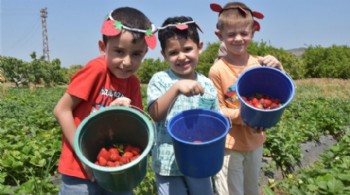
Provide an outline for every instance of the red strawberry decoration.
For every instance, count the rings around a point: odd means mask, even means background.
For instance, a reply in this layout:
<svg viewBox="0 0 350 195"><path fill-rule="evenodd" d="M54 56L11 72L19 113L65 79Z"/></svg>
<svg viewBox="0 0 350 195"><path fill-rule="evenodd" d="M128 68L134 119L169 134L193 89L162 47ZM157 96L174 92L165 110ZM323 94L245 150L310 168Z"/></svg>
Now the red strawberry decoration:
<svg viewBox="0 0 350 195"><path fill-rule="evenodd" d="M178 24L177 23L176 28L180 30L184 30L188 28L188 25L186 24Z"/></svg>
<svg viewBox="0 0 350 195"><path fill-rule="evenodd" d="M149 48L153 49L155 48L157 44L157 40L155 35L153 34L149 36L146 34L145 36L145 40Z"/></svg>
<svg viewBox="0 0 350 195"><path fill-rule="evenodd" d="M121 30L120 22L112 20L105 20L102 27L101 32L103 35L110 36L115 36L119 34L120 34Z"/></svg>

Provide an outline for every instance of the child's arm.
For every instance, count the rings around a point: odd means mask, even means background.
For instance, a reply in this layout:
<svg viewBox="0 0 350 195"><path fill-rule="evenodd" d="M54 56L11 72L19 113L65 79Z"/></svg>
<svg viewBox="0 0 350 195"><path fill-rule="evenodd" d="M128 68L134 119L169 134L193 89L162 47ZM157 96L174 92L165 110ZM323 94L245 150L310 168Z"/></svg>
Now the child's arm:
<svg viewBox="0 0 350 195"><path fill-rule="evenodd" d="M62 129L63 134L72 148L74 148L74 135L76 131L77 128L74 121L73 112L74 108L82 101L81 99L71 95L67 93L65 93L58 102L55 107L53 111L54 115L56 118ZM92 172L88 167L83 164L85 172L86 172L91 181L95 180Z"/></svg>
<svg viewBox="0 0 350 195"><path fill-rule="evenodd" d="M268 55L263 57L259 56L258 59L260 64L266 66L274 67L279 69L284 72L284 71L283 67L280 61L275 57L271 55Z"/></svg>
<svg viewBox="0 0 350 195"><path fill-rule="evenodd" d="M150 115L155 121L159 121L165 118L168 112L169 107L173 105L172 104L178 95L181 94L188 96L192 96L201 94L201 96L204 92L204 91L203 87L196 81L192 80L180 80L174 84L161 96L156 100L149 106L148 111Z"/></svg>
<svg viewBox="0 0 350 195"><path fill-rule="evenodd" d="M76 131L76 126L74 121L73 112L74 108L82 101L78 98L67 93L65 93L58 102L55 107L53 113L56 118L62 129L63 134L69 143L72 148L73 148L74 135Z"/></svg>

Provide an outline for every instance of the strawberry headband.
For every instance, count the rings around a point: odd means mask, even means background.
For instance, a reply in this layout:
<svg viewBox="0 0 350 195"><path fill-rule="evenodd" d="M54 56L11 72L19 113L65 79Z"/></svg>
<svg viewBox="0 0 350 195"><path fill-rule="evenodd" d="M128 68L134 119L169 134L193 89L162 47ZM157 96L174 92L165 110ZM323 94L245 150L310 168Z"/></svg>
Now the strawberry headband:
<svg viewBox="0 0 350 195"><path fill-rule="evenodd" d="M250 12L252 16L258 19L263 19L264 17L264 16L261 12L255 11L253 11L248 8L243 8L239 6L232 7L226 8L223 9L220 5L215 3L211 3L210 6L211 10L215 12L218 12L220 17L220 15L221 13L227 10L236 9L238 9L241 13L244 17L245 16ZM260 31L260 24L255 19L253 24L256 31Z"/></svg>
<svg viewBox="0 0 350 195"><path fill-rule="evenodd" d="M111 14L113 13L111 12L107 15L104 21L102 26L101 33L106 36L116 36L120 34L122 29L123 29L134 32L144 33L145 35L145 40L149 48L153 49L156 47L157 41L156 37L154 33L158 30L156 28L153 23L151 27L152 28L145 30L141 29L133 28L123 25L120 21L114 20L114 19Z"/></svg>
<svg viewBox="0 0 350 195"><path fill-rule="evenodd" d="M189 21L181 23L172 24L168 24L162 27L158 27L158 30L163 30L169 27L175 27L180 30L184 30L188 29L188 25L186 24L190 24L194 23L198 29L199 30L203 33L203 32L196 22L192 20L193 21Z"/></svg>

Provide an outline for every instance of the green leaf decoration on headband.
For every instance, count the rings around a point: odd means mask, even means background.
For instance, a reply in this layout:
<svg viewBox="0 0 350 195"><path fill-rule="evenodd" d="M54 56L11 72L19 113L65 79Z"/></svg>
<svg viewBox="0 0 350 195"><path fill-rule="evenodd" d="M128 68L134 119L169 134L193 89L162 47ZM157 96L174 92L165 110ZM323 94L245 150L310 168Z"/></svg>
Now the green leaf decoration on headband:
<svg viewBox="0 0 350 195"><path fill-rule="evenodd" d="M115 20L114 25L118 30L122 30L123 26L121 22L120 21L116 21Z"/></svg>
<svg viewBox="0 0 350 195"><path fill-rule="evenodd" d="M145 33L146 35L147 36L152 36L153 32L152 33L152 29L148 29L148 31L147 29Z"/></svg>

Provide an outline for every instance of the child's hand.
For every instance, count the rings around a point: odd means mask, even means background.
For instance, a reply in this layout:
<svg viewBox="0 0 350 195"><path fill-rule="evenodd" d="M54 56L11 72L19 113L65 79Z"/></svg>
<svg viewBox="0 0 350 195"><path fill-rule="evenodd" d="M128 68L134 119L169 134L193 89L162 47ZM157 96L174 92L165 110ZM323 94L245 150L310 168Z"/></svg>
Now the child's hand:
<svg viewBox="0 0 350 195"><path fill-rule="evenodd" d="M268 56L260 57L259 55L258 59L259 63L264 66L267 66L277 68L281 70L282 71L284 71L283 68L282 64L275 57L271 55L266 55Z"/></svg>
<svg viewBox="0 0 350 195"><path fill-rule="evenodd" d="M264 131L266 131L266 129L262 127L254 127L253 129L252 127L252 132L255 133L260 133Z"/></svg>
<svg viewBox="0 0 350 195"><path fill-rule="evenodd" d="M126 97L121 97L116 99L112 102L111 102L110 106L124 106L129 107L131 103L131 99L130 99Z"/></svg>
<svg viewBox="0 0 350 195"><path fill-rule="evenodd" d="M204 94L204 90L202 86L199 83L199 82L192 80L185 79L177 82L178 90L181 94L185 94L183 95L190 97L188 96L202 95Z"/></svg>
<svg viewBox="0 0 350 195"><path fill-rule="evenodd" d="M251 127L247 124L246 124L242 118L240 116L241 120L241 125L246 127L250 127L250 129L251 129L253 133L260 133L264 131L266 131L266 129L262 127Z"/></svg>

